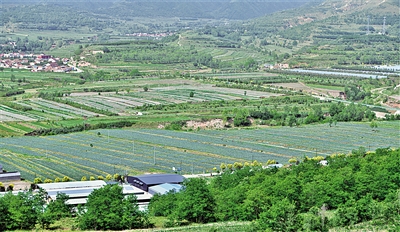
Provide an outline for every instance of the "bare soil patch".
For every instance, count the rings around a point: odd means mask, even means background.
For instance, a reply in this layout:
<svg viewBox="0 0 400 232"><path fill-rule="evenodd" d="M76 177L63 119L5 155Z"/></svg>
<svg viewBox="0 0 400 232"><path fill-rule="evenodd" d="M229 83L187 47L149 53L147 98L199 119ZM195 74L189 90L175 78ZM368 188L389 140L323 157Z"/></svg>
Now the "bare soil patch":
<svg viewBox="0 0 400 232"><path fill-rule="evenodd" d="M187 121L186 123L186 127L189 129L196 129L200 128L201 129L220 129L224 128L224 123L222 119L214 119L212 120L203 122L193 121Z"/></svg>
<svg viewBox="0 0 400 232"><path fill-rule="evenodd" d="M24 190L29 190L31 186L31 183L24 181L12 181L8 182L3 182L4 187L7 189L7 187L11 184L15 185L14 186L13 191Z"/></svg>

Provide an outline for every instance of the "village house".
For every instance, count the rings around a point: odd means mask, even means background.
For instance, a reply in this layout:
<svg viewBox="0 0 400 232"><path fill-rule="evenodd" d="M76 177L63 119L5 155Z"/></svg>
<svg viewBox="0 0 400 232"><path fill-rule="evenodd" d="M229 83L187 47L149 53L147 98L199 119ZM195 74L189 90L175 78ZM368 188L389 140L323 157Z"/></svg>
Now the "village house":
<svg viewBox="0 0 400 232"><path fill-rule="evenodd" d="M274 65L274 69L288 69L289 68L289 64L285 63L279 63Z"/></svg>

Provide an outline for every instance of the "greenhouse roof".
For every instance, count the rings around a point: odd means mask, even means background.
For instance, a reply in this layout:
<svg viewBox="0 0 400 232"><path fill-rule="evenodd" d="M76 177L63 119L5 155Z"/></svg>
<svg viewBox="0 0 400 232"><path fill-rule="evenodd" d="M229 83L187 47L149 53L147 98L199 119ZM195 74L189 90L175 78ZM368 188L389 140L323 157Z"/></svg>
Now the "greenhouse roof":
<svg viewBox="0 0 400 232"><path fill-rule="evenodd" d="M93 181L82 181L68 182L48 183L38 184L39 187L47 191L47 192L50 190L65 189L84 188L93 188L97 187L99 188L107 184L106 183L106 182L102 180L97 180Z"/></svg>
<svg viewBox="0 0 400 232"><path fill-rule="evenodd" d="M179 184L175 184L165 183L164 184L152 186L153 187L149 187L149 193L153 195L158 193L162 195L167 193L171 191L172 190L176 190L174 191L179 192L182 188L183 186Z"/></svg>
<svg viewBox="0 0 400 232"><path fill-rule="evenodd" d="M133 176L148 185L153 185L165 183L181 183L183 182L185 178L183 176L176 174L149 174L147 175Z"/></svg>

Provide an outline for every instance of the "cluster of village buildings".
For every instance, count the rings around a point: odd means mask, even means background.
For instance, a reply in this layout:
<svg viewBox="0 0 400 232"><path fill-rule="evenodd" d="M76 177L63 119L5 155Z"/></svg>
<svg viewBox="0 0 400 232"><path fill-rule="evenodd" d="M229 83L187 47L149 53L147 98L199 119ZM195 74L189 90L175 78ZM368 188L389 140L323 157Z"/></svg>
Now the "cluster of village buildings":
<svg viewBox="0 0 400 232"><path fill-rule="evenodd" d="M76 71L74 67L68 65L69 59L67 58L57 58L50 55L40 54L34 54L12 53L8 53L4 54L0 54L0 67L6 68L21 69L27 69L33 72L65 72Z"/></svg>
<svg viewBox="0 0 400 232"><path fill-rule="evenodd" d="M148 37L159 38L169 36L175 34L171 32L164 32L162 33L138 33L126 34L126 36L139 37Z"/></svg>
<svg viewBox="0 0 400 232"><path fill-rule="evenodd" d="M291 68L289 66L289 64L285 63L278 63L274 65L275 64L267 64L269 63L263 65L264 70L265 69L287 69Z"/></svg>

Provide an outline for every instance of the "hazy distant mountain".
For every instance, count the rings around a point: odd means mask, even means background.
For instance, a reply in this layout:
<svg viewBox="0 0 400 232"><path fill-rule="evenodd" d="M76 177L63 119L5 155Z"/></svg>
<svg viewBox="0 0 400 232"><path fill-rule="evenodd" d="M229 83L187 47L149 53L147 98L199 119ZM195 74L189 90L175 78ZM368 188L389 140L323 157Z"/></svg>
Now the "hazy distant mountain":
<svg viewBox="0 0 400 232"><path fill-rule="evenodd" d="M126 0L75 0L71 1L49 0L1 0L3 6L20 4L25 5L30 4L39 4L69 6L81 10L89 11L93 13L110 15L118 17L178 17L230 19L248 19L258 17L278 11L295 8L310 2L314 2L317 0L259 0L255 1L249 0L218 0L214 1L210 0Z"/></svg>

